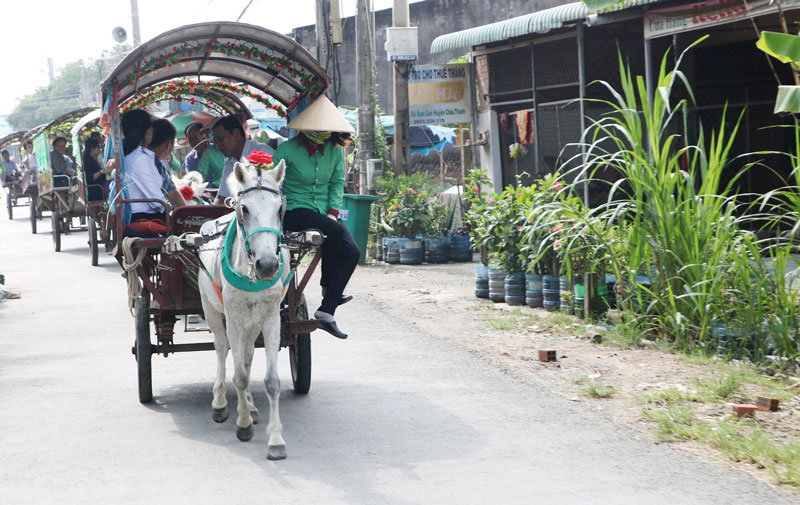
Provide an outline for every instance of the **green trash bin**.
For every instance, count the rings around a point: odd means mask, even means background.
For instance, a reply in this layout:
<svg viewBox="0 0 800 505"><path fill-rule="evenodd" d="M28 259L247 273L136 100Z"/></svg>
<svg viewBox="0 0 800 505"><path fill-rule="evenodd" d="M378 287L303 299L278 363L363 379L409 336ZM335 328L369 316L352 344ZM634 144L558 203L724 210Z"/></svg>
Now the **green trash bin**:
<svg viewBox="0 0 800 505"><path fill-rule="evenodd" d="M364 264L366 260L367 245L372 202L378 200L377 196L370 195L348 194L343 194L343 209L341 209L339 217L343 221L358 247L360 252L359 264Z"/></svg>

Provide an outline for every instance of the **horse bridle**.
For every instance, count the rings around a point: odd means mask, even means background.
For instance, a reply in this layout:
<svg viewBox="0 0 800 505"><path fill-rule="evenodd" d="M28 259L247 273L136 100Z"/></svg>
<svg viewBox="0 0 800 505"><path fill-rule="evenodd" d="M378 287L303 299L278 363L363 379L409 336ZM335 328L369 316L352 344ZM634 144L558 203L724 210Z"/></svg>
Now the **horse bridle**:
<svg viewBox="0 0 800 505"><path fill-rule="evenodd" d="M249 275L251 280L255 281L255 270L252 257L252 251L249 244L249 240L253 235L264 232L273 233L277 236L277 243L276 254L278 255L280 263L280 268L276 275L276 279L282 275L283 265L283 258L281 253L282 231L271 227L260 227L248 233L244 225L241 200L244 195L252 191L259 190L267 191L281 197L281 206L279 212L279 221L282 225L286 203L285 196L278 190L262 185L262 171L259 167L257 170L257 181L256 185L242 190L237 193L237 197L233 202L237 216L237 220L239 227L239 237L243 244L248 259L249 267Z"/></svg>

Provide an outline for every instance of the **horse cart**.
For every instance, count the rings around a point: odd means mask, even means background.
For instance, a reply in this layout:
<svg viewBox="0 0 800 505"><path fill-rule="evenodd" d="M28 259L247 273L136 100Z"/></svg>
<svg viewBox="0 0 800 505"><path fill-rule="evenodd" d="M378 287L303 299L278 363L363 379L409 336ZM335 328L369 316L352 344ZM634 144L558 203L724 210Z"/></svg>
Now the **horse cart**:
<svg viewBox="0 0 800 505"><path fill-rule="evenodd" d="M126 237L126 206L135 201L128 198L122 185L126 169L121 151L120 111L135 105L146 105L142 99L149 93L165 100L165 93L152 93L148 90L172 91L172 97L187 101L206 88L206 82L223 83L226 92L258 99L283 112L296 113L329 86L329 79L324 70L305 49L287 37L259 27L236 23L201 23L172 30L140 45L119 64L103 84L104 102L102 124L107 124L116 162L115 186L123 189L113 199L117 242L114 255L126 271L131 311L135 319L135 337L132 351L137 361L139 401L153 401L151 356L215 349L213 341L176 342L174 327L180 316L204 315L198 278L204 268L196 251L203 248L204 240L198 232L204 223L232 214L232 208L223 205L185 206L166 212L166 234L149 237ZM282 236L280 243L288 259L289 272L280 306L280 347L288 347L294 391L303 394L309 391L311 377L311 334L318 326L318 320L309 319L303 291L319 260L319 246L323 238L319 233L304 232ZM301 277L301 258L311 254L315 256ZM211 93L202 96L231 112ZM255 346L264 346L264 338L258 338ZM169 203L159 200L155 200L168 210ZM236 113L244 121L247 116Z"/></svg>
<svg viewBox="0 0 800 505"><path fill-rule="evenodd" d="M107 249L113 247L113 240L112 235L113 227L110 217L109 208L105 198L93 199L93 195L104 195L105 189L103 185L99 185L87 179L82 158L84 142L93 131L99 131L99 120L102 112L100 108L92 110L75 122L70 131L72 141L73 155L77 163L77 182L78 190L77 195L78 201L84 206L89 238L88 243L90 249L92 266L97 266L99 262L99 251L101 244Z"/></svg>
<svg viewBox="0 0 800 505"><path fill-rule="evenodd" d="M92 108L81 108L64 114L53 120L32 136L34 154L36 158L37 168L37 196L32 204L31 211L32 232L36 234L36 218L42 216L45 211L51 211L51 216L53 245L56 252L61 251L61 236L80 229L85 221L85 209L80 197L76 178L65 174L54 174L51 168L52 156L65 156L54 151L51 153L51 141L60 136L66 138L73 124L92 110ZM78 169L70 159L74 169ZM75 224L74 219L80 220Z"/></svg>
<svg viewBox="0 0 800 505"><path fill-rule="evenodd" d="M10 160L17 164L18 170L14 178L9 178L5 172L2 164L0 164L0 185L6 189L6 202L9 220L13 220L13 208L21 205L21 199L26 198L30 204L31 196L30 192L26 192L23 183L23 174L20 165L21 160L20 151L20 142L27 131L23 130L9 134L0 140L0 151L8 151Z"/></svg>

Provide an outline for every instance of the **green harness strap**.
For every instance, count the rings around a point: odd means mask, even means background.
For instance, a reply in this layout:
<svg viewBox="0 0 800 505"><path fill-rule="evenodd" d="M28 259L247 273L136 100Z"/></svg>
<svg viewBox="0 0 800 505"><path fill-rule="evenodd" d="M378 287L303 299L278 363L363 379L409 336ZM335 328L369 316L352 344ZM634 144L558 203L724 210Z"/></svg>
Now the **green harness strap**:
<svg viewBox="0 0 800 505"><path fill-rule="evenodd" d="M226 232L221 253L222 266L221 267L223 275L227 282L239 290L250 292L256 292L268 289L277 283L280 279L283 273L283 255L280 253L280 266L279 270L273 278L269 280L255 280L255 282L251 282L248 276L242 275L234 271L231 265L231 257L233 246L237 231L238 225L237 217L235 215ZM256 233L263 232L269 232L276 233L280 245L281 232L272 228L263 227L257 229L250 233L245 235L244 241L247 252L249 253L249 246L248 239ZM290 282L293 272L290 272L283 284L284 288ZM211 275L206 271L210 279Z"/></svg>

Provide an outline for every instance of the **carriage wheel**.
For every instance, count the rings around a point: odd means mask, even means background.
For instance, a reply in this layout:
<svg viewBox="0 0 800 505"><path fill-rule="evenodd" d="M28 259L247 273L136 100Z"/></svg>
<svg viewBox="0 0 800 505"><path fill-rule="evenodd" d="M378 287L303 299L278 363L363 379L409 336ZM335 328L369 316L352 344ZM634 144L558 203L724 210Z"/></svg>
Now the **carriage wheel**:
<svg viewBox="0 0 800 505"><path fill-rule="evenodd" d="M30 200L30 220L31 224L32 234L37 234L37 206L36 208L37 203L36 198L32 196Z"/></svg>
<svg viewBox="0 0 800 505"><path fill-rule="evenodd" d="M98 234L96 222L91 216L88 220L89 222L88 230L89 234L89 245L91 252L91 262L92 266L97 266L98 264L99 245L98 244Z"/></svg>
<svg viewBox="0 0 800 505"><path fill-rule="evenodd" d="M149 301L145 296L140 296L136 301L138 309L136 320L136 337L134 350L137 362L138 376L138 388L139 400L142 404L151 402L153 398L152 389L152 375L151 368L152 348L150 338L150 332Z"/></svg>
<svg viewBox="0 0 800 505"><path fill-rule="evenodd" d="M309 333L296 334L295 343L289 346L289 353L293 384L295 392L299 394L307 394L310 388L311 376L311 342ZM308 312L305 297L303 294L297 306L297 319L302 320L308 319Z"/></svg>
<svg viewBox="0 0 800 505"><path fill-rule="evenodd" d="M7 205L9 220L13 220L13 207L12 190L9 190L7 194Z"/></svg>
<svg viewBox="0 0 800 505"><path fill-rule="evenodd" d="M51 218L52 220L52 236L53 240L54 248L56 252L60 252L61 248L61 221L57 209L53 211Z"/></svg>

